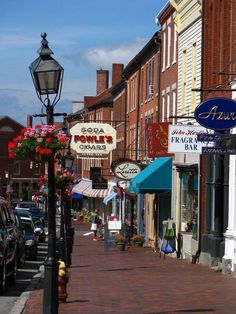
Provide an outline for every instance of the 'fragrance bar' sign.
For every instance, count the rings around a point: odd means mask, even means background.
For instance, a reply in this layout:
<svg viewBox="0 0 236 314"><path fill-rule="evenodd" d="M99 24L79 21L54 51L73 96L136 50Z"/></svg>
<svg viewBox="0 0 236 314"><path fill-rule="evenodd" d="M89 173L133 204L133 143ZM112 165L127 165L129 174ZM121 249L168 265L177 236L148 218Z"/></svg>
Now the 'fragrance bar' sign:
<svg viewBox="0 0 236 314"><path fill-rule="evenodd" d="M186 126L180 125L182 126L176 125L170 125L169 128L168 150L169 153L197 153L201 154L202 152L202 147L208 145L208 146L212 146L213 144L208 142L208 143L198 141L198 135L204 133L202 134L207 133L206 129L200 126L194 126L184 125Z"/></svg>

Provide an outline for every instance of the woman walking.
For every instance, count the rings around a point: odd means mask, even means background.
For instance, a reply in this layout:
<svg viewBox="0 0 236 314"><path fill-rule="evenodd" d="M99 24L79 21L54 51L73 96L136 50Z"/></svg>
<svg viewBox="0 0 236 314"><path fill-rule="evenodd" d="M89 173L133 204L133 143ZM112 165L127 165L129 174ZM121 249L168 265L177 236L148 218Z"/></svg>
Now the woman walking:
<svg viewBox="0 0 236 314"><path fill-rule="evenodd" d="M93 241L97 241L97 234L98 228L99 218L99 214L98 210L94 210L92 216L92 221L91 219L92 224L91 225L91 229L93 232Z"/></svg>

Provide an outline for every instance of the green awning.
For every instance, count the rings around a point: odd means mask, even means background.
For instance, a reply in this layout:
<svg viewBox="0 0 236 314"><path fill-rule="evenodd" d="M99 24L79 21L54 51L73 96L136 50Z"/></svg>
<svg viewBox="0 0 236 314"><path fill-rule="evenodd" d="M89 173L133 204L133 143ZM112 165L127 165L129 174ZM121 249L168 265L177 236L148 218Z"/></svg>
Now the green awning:
<svg viewBox="0 0 236 314"><path fill-rule="evenodd" d="M172 188L172 157L159 157L152 162L143 170L139 174L133 178L130 182L129 190L134 193L138 193L142 194L149 193L160 193L166 191L170 191Z"/></svg>

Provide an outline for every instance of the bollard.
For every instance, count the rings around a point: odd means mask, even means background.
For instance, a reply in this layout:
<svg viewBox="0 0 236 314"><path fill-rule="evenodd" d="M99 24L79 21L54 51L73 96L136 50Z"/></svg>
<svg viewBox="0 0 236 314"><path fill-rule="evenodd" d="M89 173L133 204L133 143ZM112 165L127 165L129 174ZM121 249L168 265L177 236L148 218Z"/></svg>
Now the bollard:
<svg viewBox="0 0 236 314"><path fill-rule="evenodd" d="M68 282L68 272L66 268L65 264L63 261L59 261L59 265L58 280L58 302L61 303L65 303L67 299L68 294L67 293L67 288L66 286Z"/></svg>

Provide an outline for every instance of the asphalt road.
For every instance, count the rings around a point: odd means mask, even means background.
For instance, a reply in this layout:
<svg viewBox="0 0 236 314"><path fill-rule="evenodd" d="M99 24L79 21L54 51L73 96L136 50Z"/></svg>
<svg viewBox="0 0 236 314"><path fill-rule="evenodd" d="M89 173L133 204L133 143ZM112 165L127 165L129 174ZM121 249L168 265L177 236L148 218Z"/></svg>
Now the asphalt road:
<svg viewBox="0 0 236 314"><path fill-rule="evenodd" d="M11 309L15 303L19 298L24 291L26 290L30 283L33 277L38 273L39 269L39 267L43 264L46 257L47 251L47 243L39 243L38 250L38 255L37 260L35 260L31 261L27 260L23 269L18 269L17 274L16 284L9 286L6 287L6 290L3 295L0 296L0 313L3 314L9 314Z"/></svg>

